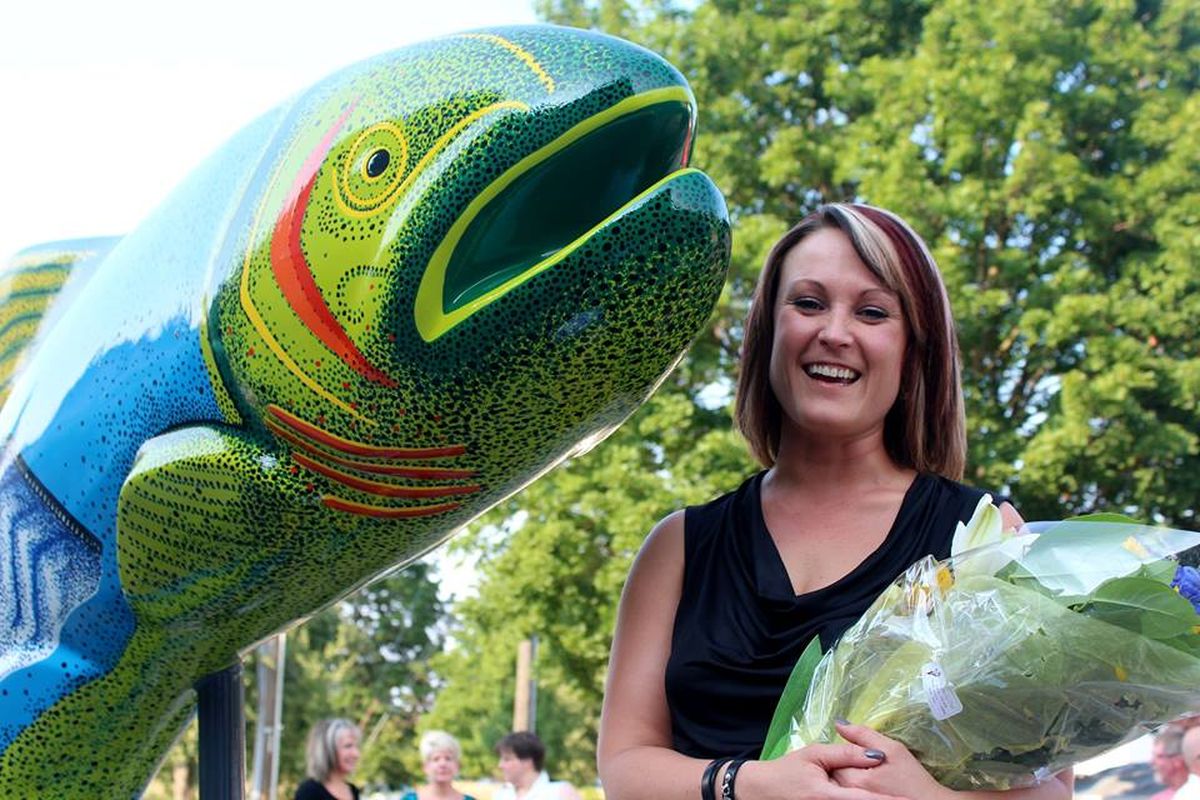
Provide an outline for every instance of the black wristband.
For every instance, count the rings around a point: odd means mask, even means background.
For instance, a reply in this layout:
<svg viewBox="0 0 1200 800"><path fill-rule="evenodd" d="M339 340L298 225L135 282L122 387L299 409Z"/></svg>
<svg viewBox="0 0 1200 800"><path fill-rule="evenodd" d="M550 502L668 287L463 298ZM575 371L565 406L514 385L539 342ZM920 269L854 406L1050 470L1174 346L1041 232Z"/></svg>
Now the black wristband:
<svg viewBox="0 0 1200 800"><path fill-rule="evenodd" d="M734 784L738 770L745 763L746 759L735 759L730 764L726 771L722 783L721 800L734 800Z"/></svg>
<svg viewBox="0 0 1200 800"><path fill-rule="evenodd" d="M716 778L722 766L734 760L727 757L715 759L706 766L701 778L701 796L702 800L716 800Z"/></svg>

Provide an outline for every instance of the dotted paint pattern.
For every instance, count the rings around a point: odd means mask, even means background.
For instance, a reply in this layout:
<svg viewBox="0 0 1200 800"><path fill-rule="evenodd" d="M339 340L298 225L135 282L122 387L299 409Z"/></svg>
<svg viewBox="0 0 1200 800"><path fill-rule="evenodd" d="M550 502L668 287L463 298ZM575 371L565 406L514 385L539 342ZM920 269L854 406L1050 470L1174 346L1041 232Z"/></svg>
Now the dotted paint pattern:
<svg viewBox="0 0 1200 800"><path fill-rule="evenodd" d="M688 166L696 106L682 75L654 54L612 37L549 25L476 31L413 46L349 67L250 124L189 177L142 226L123 239L50 245L25 251L0 278L0 328L22 330L1 376L9 396L0 414L0 554L21 590L0 604L14 631L0 642L0 793L7 797L136 797L193 711L195 681L230 664L258 641L424 552L570 455L594 445L633 412L675 365L711 311L725 278L731 238L724 202L709 178ZM17 295L35 285L43 295L32 306ZM21 573L35 552L39 575Z"/></svg>

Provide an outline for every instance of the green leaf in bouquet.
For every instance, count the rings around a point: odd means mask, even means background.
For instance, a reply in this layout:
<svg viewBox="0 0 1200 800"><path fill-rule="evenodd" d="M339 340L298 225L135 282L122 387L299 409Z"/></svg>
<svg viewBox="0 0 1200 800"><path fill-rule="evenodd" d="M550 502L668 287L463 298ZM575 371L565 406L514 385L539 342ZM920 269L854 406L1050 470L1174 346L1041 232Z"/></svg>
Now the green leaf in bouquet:
<svg viewBox="0 0 1200 800"><path fill-rule="evenodd" d="M1200 634L1190 631L1187 633L1173 637L1161 639L1161 643L1200 659Z"/></svg>
<svg viewBox="0 0 1200 800"><path fill-rule="evenodd" d="M890 717L904 709L908 702L908 686L911 681L917 679L923 666L931 660L932 650L927 643L911 639L898 646L868 681L861 686L849 707L846 718L857 724L865 725L879 730L885 728Z"/></svg>
<svg viewBox="0 0 1200 800"><path fill-rule="evenodd" d="M794 717L802 714L806 698L813 674L822 657L819 637L814 636L799 658L786 684L771 721L761 756L761 760L770 760L781 756L788 752L789 739Z"/></svg>
<svg viewBox="0 0 1200 800"><path fill-rule="evenodd" d="M1034 591L1043 596L1070 607L1080 606L1091 600L1091 593L1066 593L1060 590L1056 590L1044 584L1029 570L1018 564L1013 564L1007 569L997 574L997 578L1026 590Z"/></svg>
<svg viewBox="0 0 1200 800"><path fill-rule="evenodd" d="M1162 582L1142 577L1127 577L1109 580L1097 588L1083 613L1098 620L1121 627L1154 639L1165 639L1189 633L1197 621L1197 615L1190 602Z"/></svg>
<svg viewBox="0 0 1200 800"><path fill-rule="evenodd" d="M1179 565L1175 559L1162 559L1142 566L1136 575L1160 582L1165 585L1169 585L1174 578Z"/></svg>

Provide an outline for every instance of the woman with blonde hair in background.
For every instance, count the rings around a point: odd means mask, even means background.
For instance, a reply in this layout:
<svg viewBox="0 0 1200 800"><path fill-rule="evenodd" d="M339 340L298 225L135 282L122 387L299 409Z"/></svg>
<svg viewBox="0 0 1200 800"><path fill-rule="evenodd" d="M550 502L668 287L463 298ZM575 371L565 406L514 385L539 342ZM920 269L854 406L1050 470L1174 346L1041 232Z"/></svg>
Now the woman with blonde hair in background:
<svg viewBox="0 0 1200 800"><path fill-rule="evenodd" d="M348 780L360 757L359 744L361 740L361 732L357 726L345 719L334 718L322 720L315 725L310 733L306 753L306 769L309 777L296 789L294 800L360 800L360 789Z"/></svg>
<svg viewBox="0 0 1200 800"><path fill-rule="evenodd" d="M432 730L421 736L419 747L423 767L428 783L409 792L403 796L402 800L476 800L469 795L463 793L454 787L453 780L458 776L460 768L461 748L458 741L451 735L443 731Z"/></svg>

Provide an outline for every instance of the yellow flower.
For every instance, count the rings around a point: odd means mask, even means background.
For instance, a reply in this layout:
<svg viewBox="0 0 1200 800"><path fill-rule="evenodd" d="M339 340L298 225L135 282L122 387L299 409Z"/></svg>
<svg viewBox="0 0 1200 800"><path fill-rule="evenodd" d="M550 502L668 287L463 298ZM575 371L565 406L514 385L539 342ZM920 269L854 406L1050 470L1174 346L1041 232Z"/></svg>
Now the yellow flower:
<svg viewBox="0 0 1200 800"><path fill-rule="evenodd" d="M1123 682L1127 681L1128 677L1128 672L1124 668L1119 665L1114 668L1115 675L1118 680Z"/></svg>
<svg viewBox="0 0 1200 800"><path fill-rule="evenodd" d="M1152 560L1149 552L1139 540L1133 536L1129 536L1122 544L1123 548L1135 556L1144 561Z"/></svg>
<svg viewBox="0 0 1200 800"><path fill-rule="evenodd" d="M942 564L938 569L936 575L938 588L944 593L954 584L954 576L952 571L947 564Z"/></svg>

